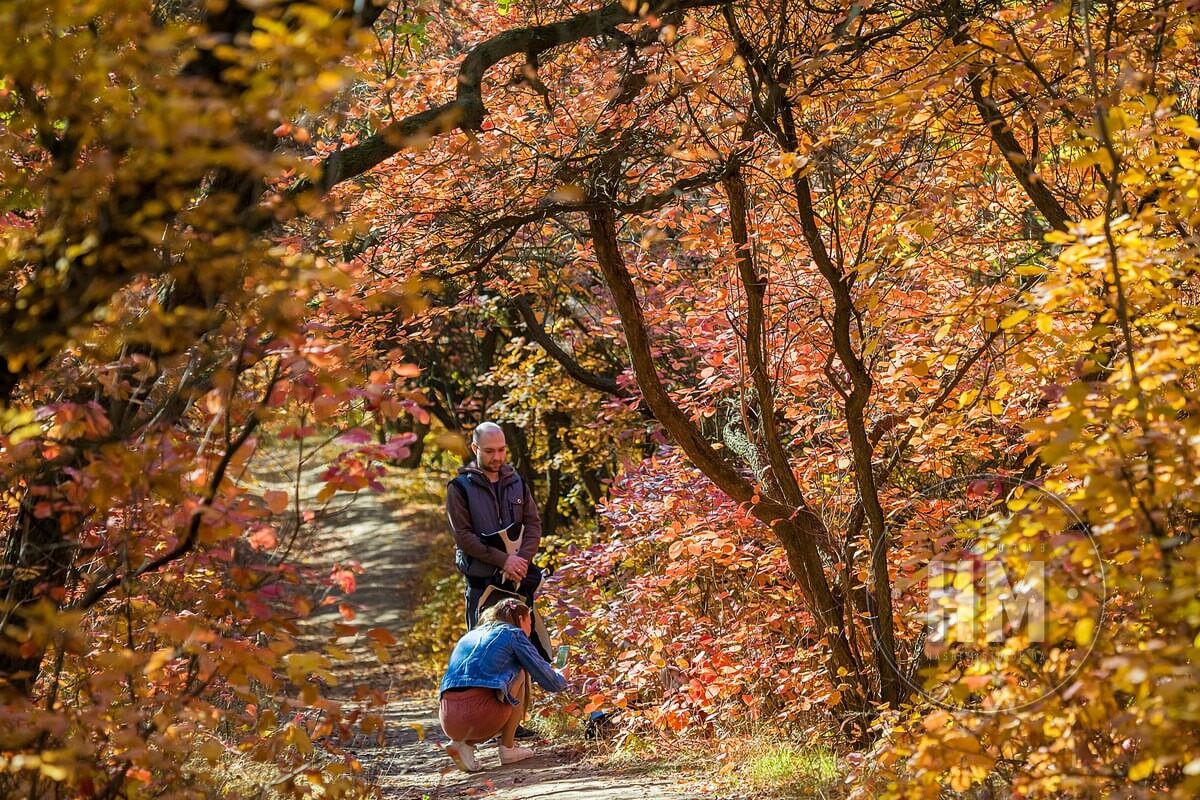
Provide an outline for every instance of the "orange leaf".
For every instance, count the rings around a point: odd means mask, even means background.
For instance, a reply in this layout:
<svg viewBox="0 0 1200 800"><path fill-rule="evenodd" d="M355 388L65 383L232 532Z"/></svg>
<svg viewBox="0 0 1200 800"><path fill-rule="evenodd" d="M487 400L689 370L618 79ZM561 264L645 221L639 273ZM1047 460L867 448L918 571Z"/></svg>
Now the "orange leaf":
<svg viewBox="0 0 1200 800"><path fill-rule="evenodd" d="M268 490L263 496L269 510L274 514L281 514L286 511L289 505L289 496L287 492L276 490Z"/></svg>

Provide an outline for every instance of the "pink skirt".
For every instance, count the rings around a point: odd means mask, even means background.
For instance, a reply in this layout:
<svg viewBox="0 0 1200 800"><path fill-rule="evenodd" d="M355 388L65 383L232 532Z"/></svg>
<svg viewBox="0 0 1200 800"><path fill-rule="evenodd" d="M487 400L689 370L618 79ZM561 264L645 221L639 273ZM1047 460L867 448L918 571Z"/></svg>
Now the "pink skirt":
<svg viewBox="0 0 1200 800"><path fill-rule="evenodd" d="M497 690L478 687L474 687L459 691L448 691L442 694L439 704L439 717L442 729L446 736L455 741L463 741L473 744L488 740L499 734L509 721L512 714L519 712L519 707L511 705L499 698Z"/></svg>

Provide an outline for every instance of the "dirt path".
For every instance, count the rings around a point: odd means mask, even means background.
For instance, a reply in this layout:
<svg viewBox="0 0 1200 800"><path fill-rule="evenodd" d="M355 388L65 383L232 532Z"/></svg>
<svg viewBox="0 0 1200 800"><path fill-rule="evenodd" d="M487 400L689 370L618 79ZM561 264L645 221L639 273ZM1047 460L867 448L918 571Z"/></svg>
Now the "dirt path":
<svg viewBox="0 0 1200 800"><path fill-rule="evenodd" d="M687 779L677 776L648 775L599 769L589 764L576 746L544 742L534 745L540 755L518 765L500 766L495 745L482 745L477 753L486 770L470 775L457 771L438 745L446 742L436 717L436 687L426 679L415 678L404 662L401 645L395 663L384 666L367 657L338 667L349 682L367 682L387 690L389 699L385 712L386 726L383 746L364 741L351 748L363 764L366 775L376 778L384 800L486 797L498 800L623 800L635 798L687 799L706 796L702 790L684 785ZM365 628L384 626L401 637L411 624L424 562L437 537L447 536L434 482L421 500L402 505L392 494L338 495L319 519L321 546L310 552L305 562L319 569L352 559L365 568L350 599L359 607L355 623ZM363 654L369 652L361 644L349 652ZM338 615L336 605L323 614Z"/></svg>

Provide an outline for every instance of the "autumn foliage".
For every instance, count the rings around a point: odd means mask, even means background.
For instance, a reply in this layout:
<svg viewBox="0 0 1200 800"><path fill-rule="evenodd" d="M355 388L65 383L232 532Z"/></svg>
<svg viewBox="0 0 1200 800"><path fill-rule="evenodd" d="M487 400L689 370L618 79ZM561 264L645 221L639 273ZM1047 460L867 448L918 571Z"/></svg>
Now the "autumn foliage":
<svg viewBox="0 0 1200 800"><path fill-rule="evenodd" d="M312 309L350 289L352 272L309 247L287 227L315 203L296 184L306 172L300 115L330 103L352 72L341 60L362 45L361 32L382 10L356 16L335 4L282 4L257 12L241 5L12 3L0 11L0 23L14 44L5 50L0 85L2 288L0 292L0 545L0 794L6 797L123 797L272 791L346 795L362 782L345 754L314 755L352 732L379 732L378 695L345 692L334 701L332 665L350 641L369 641L385 656L390 633L359 631L348 604L339 628L302 627L306 617L354 590L353 564L316 573L299 559L331 495L376 486L379 461L403 457L411 436L381 444L357 423L406 415L405 367L353 364L310 318ZM337 455L314 477L311 452L322 438L337 438ZM225 776L257 771L239 785Z"/></svg>
<svg viewBox="0 0 1200 800"><path fill-rule="evenodd" d="M235 747L276 765L293 791L350 791L353 759L305 767L313 741L330 746L367 712L334 705L318 690L340 648L299 643L315 580L352 588L353 569L309 576L289 556L313 509L256 473L256 454L337 435L343 453L322 472L319 503L338 491L377 488L381 461L402 461L434 425L442 451L484 417L506 422L517 466L531 479L550 520L547 556L558 568L546 599L580 654L584 691L571 711L623 708L622 725L719 736L764 725L828 733L847 754L849 788L862 796L932 797L984 787L1018 796L1194 796L1200 788L1196 507L1196 226L1200 221L1200 91L1195 80L1200 9L1193 2L773 2L354 4L326 3L92 4L13 4L0 19L26 46L5 52L0 114L3 151L0 462L6 495L0 645L4 779L33 796L59 785L88 796L183 791L180 752L217 760ZM975 603L933 623L940 602L991 591L1012 603L1043 600L1050 615L1036 636Z"/></svg>

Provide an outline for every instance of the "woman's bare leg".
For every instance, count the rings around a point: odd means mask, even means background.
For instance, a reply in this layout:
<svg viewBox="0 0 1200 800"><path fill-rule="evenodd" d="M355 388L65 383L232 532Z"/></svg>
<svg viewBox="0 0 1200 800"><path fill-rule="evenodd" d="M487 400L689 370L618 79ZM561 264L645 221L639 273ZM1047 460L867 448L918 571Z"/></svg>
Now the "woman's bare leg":
<svg viewBox="0 0 1200 800"><path fill-rule="evenodd" d="M505 747L514 747L516 730L519 725L524 719L528 700L528 695L526 691L526 673L522 670L517 675L509 686L509 692L519 703L513 710L508 721L501 732L501 745Z"/></svg>

